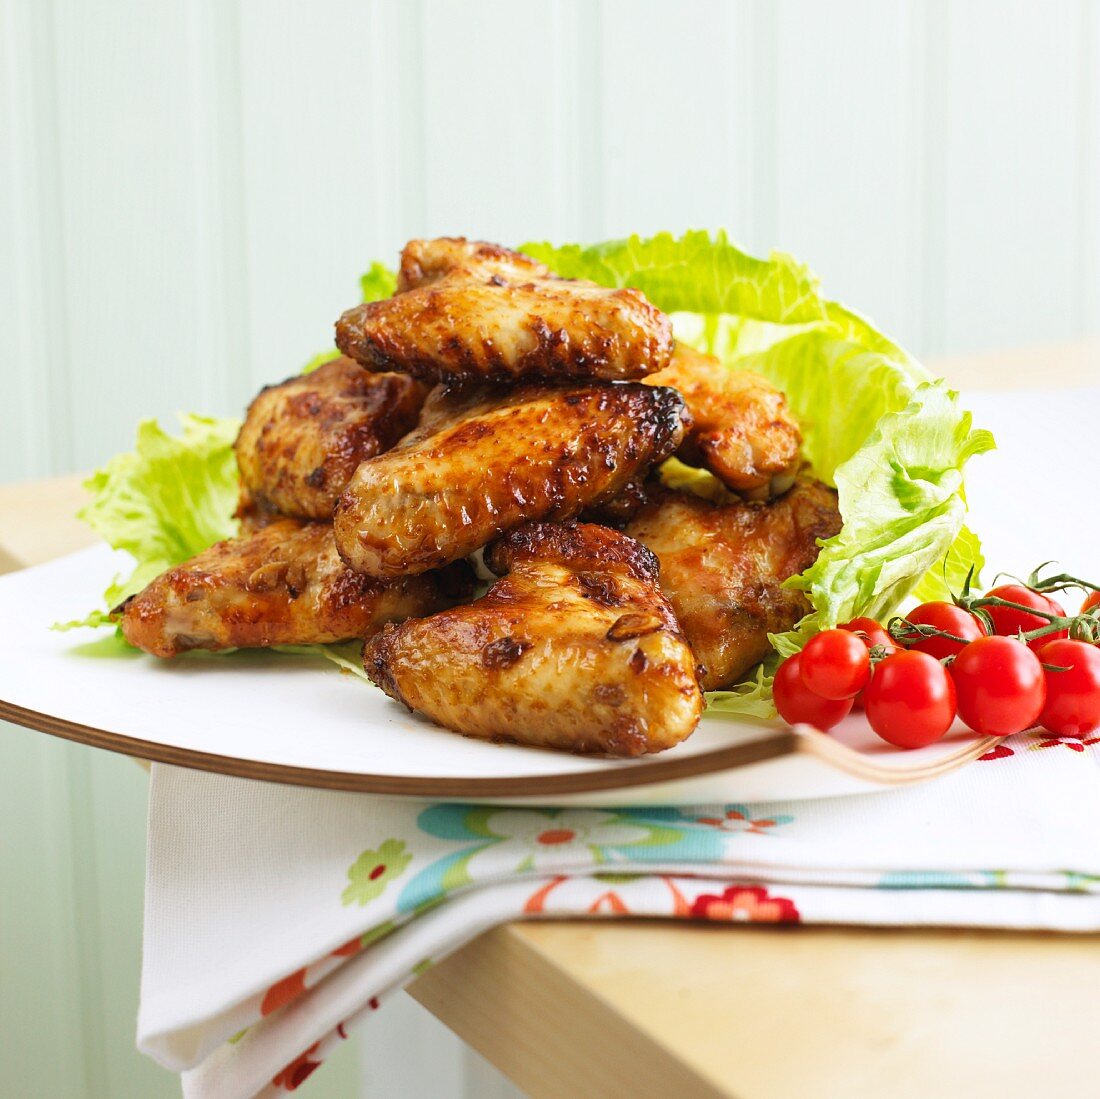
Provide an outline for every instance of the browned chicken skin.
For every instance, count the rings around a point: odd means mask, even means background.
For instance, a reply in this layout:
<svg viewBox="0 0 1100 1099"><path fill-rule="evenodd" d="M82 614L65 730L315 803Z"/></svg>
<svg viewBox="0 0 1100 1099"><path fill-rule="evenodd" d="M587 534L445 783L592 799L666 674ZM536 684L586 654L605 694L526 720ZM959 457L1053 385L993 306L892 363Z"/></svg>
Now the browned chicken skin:
<svg viewBox="0 0 1100 1099"><path fill-rule="evenodd" d="M634 384L594 383L563 388L537 384L514 389L472 387L457 393L436 388L425 403L419 427L395 448L361 464L334 511L336 542L349 566L375 577L412 575L463 558L524 521L572 518L585 508L612 498L633 478L674 451L684 436L686 413L682 399L674 390Z"/></svg>
<svg viewBox="0 0 1100 1099"><path fill-rule="evenodd" d="M529 258L494 245L446 238L439 241L411 241L402 258L401 287L410 287L388 299L361 304L345 312L336 325L336 344L344 353L372 370L398 370L429 380L507 382L525 378L620 380L638 378L667 366L672 350L671 326L667 317L635 289L611 289L587 281L558 279Z"/></svg>
<svg viewBox="0 0 1100 1099"><path fill-rule="evenodd" d="M242 484L241 514L252 513L252 522L272 511L303 518L330 519L336 500L361 461L388 449L415 426L427 388L404 374L372 374L345 357L324 364L312 374L295 376L282 383L264 388L251 404L235 445Z"/></svg>
<svg viewBox="0 0 1100 1099"><path fill-rule="evenodd" d="M509 573L476 602L426 618L387 627L365 645L364 660L368 675L390 696L448 728L470 736L573 751L635 756L668 748L687 738L699 721L702 705L694 658L657 583L657 561L636 541L594 524L528 524L510 533L486 555L492 569Z"/></svg>
<svg viewBox="0 0 1100 1099"><path fill-rule="evenodd" d="M765 379L751 372L732 370L715 358L682 344L677 344L670 366L645 378L646 384L672 386L683 395L695 423L678 455L688 464L706 467L730 489L752 499L764 499L784 493L793 483L799 467L802 441L799 427L787 407L786 396Z"/></svg>
<svg viewBox="0 0 1100 1099"><path fill-rule="evenodd" d="M704 690L720 689L735 682L772 651L766 635L791 628L811 608L801 593L782 589L782 581L811 567L818 555L817 541L838 534L841 524L835 492L816 481L803 478L786 495L765 505L733 500L718 504L685 492L655 487L647 504L629 522L624 531L650 548L660 560L661 585L703 670L701 680Z"/></svg>
<svg viewBox="0 0 1100 1099"><path fill-rule="evenodd" d="M242 537L219 542L191 560L167 571L136 595L125 601L114 613L128 642L158 657L172 657L185 650L263 647L274 645L324 643L369 636L387 622L434 612L472 591L472 576L464 563L446 575L432 574L384 583L347 569L337 553L330 524L281 519Z"/></svg>
<svg viewBox="0 0 1100 1099"><path fill-rule="evenodd" d="M437 238L428 240L416 239L409 241L402 252L397 281L397 292L400 293L434 283L455 270L461 269L472 276L498 276L514 281L552 278L552 274L544 265L523 254L489 242L468 240L464 238Z"/></svg>

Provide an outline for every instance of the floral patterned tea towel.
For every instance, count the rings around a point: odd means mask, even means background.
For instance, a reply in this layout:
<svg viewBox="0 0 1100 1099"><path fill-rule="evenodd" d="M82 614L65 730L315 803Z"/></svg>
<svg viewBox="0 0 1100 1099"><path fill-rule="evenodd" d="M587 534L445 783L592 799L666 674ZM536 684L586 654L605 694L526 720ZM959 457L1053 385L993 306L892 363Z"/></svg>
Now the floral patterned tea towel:
<svg viewBox="0 0 1100 1099"><path fill-rule="evenodd" d="M654 809L529 809L408 802L258 783L158 765L153 767L139 1047L183 1076L185 1095L198 1099L274 1096L298 1088L346 1033L422 970L494 924L515 919L557 917L670 917L727 922L983 926L1081 931L1100 928L1100 742L1026 734L1007 740L970 767L933 784L896 792L813 802Z"/></svg>

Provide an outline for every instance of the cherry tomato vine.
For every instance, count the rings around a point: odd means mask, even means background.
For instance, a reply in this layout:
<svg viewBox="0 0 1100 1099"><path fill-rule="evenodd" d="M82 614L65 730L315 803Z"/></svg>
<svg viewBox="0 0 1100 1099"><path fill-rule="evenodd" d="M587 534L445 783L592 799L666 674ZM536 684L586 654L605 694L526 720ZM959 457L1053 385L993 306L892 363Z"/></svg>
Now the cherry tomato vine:
<svg viewBox="0 0 1100 1099"><path fill-rule="evenodd" d="M862 709L873 730L887 742L903 748L923 747L943 737L958 718L976 732L1001 737L1038 725L1059 736L1083 736L1100 726L1100 585L1065 573L1043 574L1052 563L1047 561L1023 580L1012 576L983 594L972 592L973 569L953 601L928 602L883 624L869 618L859 618L816 634L802 650L779 665L773 688L777 709L787 722L829 730L855 709ZM1053 595L1075 590L1086 594L1078 613L1069 615Z"/></svg>

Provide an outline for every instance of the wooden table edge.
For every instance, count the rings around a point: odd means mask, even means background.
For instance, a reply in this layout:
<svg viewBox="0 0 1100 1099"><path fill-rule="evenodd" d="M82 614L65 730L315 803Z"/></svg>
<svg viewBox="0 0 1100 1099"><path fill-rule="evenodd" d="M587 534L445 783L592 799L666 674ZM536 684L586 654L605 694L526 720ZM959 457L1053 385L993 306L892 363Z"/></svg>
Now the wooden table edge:
<svg viewBox="0 0 1100 1099"><path fill-rule="evenodd" d="M524 924L507 924L490 929L421 975L406 991L533 1099L560 1099L564 1096L630 1096L634 1099L666 1099L673 1096L694 1099L729 1099L730 1093L716 1087L673 1050L655 1041L652 1033L619 1013L590 988L581 986L527 935Z"/></svg>

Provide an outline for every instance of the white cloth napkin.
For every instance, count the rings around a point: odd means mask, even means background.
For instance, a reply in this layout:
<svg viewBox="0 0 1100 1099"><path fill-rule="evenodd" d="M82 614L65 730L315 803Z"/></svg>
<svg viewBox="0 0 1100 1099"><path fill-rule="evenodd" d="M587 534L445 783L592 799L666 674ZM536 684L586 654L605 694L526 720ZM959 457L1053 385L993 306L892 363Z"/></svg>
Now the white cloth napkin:
<svg viewBox="0 0 1100 1099"><path fill-rule="evenodd" d="M164 766L153 767L139 1047L170 1068L184 1071L184 1094L199 1099L228 1099L293 1090L356 1023L426 967L493 924L515 918L579 915L898 925L963 925L1086 931L1100 927L1100 735L1082 742L1024 733L952 777L916 789L850 798L756 806L724 805L694 809L540 810L404 802L250 782Z"/></svg>
<svg viewBox="0 0 1100 1099"><path fill-rule="evenodd" d="M515 809L414 803L263 784L156 765L152 778L139 1048L182 1074L185 1095L197 1099L235 1099L294 1090L355 1024L422 969L501 920L576 915L901 925L959 925L1100 931L1100 737L1070 740L1031 733L1014 737L959 773L923 787L853 798L783 804L652 810ZM1100 520L1078 477L1058 477L1049 462L1050 446L1059 445L1061 467L1096 474L1090 419L1100 393L1088 390L1068 399L1025 394L974 399L977 423L994 428L1005 452L975 461L971 484L973 520L996 567L1024 573L1045 557L1060 555L1070 571L1099 572ZM1058 441L1031 448L1034 422L1060 424Z"/></svg>

